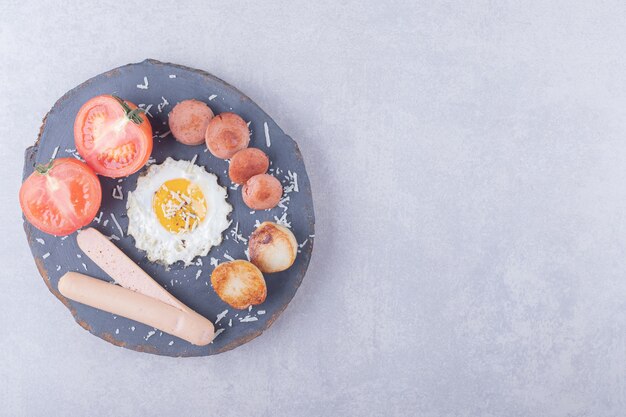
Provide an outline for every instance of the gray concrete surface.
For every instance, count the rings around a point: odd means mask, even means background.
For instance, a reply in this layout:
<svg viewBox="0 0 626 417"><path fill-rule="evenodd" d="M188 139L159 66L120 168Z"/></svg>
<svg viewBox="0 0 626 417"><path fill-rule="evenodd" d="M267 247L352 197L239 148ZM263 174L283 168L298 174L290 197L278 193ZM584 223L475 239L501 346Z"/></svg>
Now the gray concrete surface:
<svg viewBox="0 0 626 417"><path fill-rule="evenodd" d="M263 2L64 2L61 7L41 2L3 0L0 6L0 131L2 159L1 285L0 415L13 416L178 416L624 416L626 411L626 31L625 2L433 2L279 1ZM235 85L261 105L301 145L315 192L318 240L309 273L290 307L265 335L229 353L209 358L181 360L145 355L113 347L83 331L44 286L30 257L21 228L18 198L23 149L35 140L42 116L62 93L97 73L148 57L205 69Z"/></svg>

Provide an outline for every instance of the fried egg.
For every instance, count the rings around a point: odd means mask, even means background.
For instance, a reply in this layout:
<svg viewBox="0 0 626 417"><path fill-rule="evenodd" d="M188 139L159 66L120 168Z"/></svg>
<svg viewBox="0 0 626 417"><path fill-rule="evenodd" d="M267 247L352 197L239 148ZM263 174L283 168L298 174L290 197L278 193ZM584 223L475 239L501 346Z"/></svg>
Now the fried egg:
<svg viewBox="0 0 626 417"><path fill-rule="evenodd" d="M150 166L145 174L138 178L136 189L128 195L127 212L129 220L128 233L134 238L136 247L146 252L150 261L170 265L178 261L189 265L195 257L207 255L211 247L221 244L223 231L227 229L230 223L228 216L232 209L227 200L227 190L218 184L216 175L189 161L167 158L162 164Z"/></svg>

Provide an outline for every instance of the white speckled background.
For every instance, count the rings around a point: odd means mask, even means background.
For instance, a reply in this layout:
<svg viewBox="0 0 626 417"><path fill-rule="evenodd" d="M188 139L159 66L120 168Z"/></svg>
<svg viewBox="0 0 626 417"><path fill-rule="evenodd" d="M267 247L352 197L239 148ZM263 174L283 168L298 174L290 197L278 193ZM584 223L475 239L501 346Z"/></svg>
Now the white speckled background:
<svg viewBox="0 0 626 417"><path fill-rule="evenodd" d="M287 2L149 2L137 3L68 1L61 7L36 2L4 0L0 8L0 133L3 166L0 233L2 284L0 288L0 415L180 416L623 416L626 412L626 2L596 2L538 1L414 2L299 1ZM315 250L309 273L288 309L265 335L233 351L215 357L179 360L152 356L116 348L83 331L39 279L21 228L17 195L21 177L23 149L35 140L43 115L66 90L105 70L149 57L204 69L237 86L259 104L300 144L313 186L317 217Z"/></svg>

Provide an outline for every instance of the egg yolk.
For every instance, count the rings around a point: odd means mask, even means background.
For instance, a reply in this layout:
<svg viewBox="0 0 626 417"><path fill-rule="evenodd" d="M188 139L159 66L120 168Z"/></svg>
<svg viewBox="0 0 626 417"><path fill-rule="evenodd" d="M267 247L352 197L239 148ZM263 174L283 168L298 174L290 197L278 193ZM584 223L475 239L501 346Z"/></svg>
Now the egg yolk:
<svg viewBox="0 0 626 417"><path fill-rule="evenodd" d="M169 180L162 184L156 192L153 198L153 209L159 221L164 228L172 233L182 233L192 231L202 222L206 215L207 211L207 206L206 201L200 187L188 180L183 178Z"/></svg>

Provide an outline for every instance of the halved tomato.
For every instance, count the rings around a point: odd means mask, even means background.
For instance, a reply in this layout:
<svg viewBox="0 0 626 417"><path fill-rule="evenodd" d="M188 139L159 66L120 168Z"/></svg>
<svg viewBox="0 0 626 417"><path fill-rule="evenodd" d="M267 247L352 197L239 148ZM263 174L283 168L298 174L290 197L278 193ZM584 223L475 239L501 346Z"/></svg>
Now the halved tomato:
<svg viewBox="0 0 626 417"><path fill-rule="evenodd" d="M61 158L52 161L46 165L38 165L33 173L25 180L20 189L19 198L22 210L27 220L34 226L43 232L58 236L67 235L90 223L95 216L101 204L102 192L100 183L94 171L84 163L74 158Z"/></svg>
<svg viewBox="0 0 626 417"><path fill-rule="evenodd" d="M153 144L152 135L152 128L147 116L134 104L111 95L101 95L91 99L82 106L76 117L74 125L74 134L77 151L90 167L98 174L109 177L116 178L127 176L137 171L144 166L150 156Z"/></svg>

